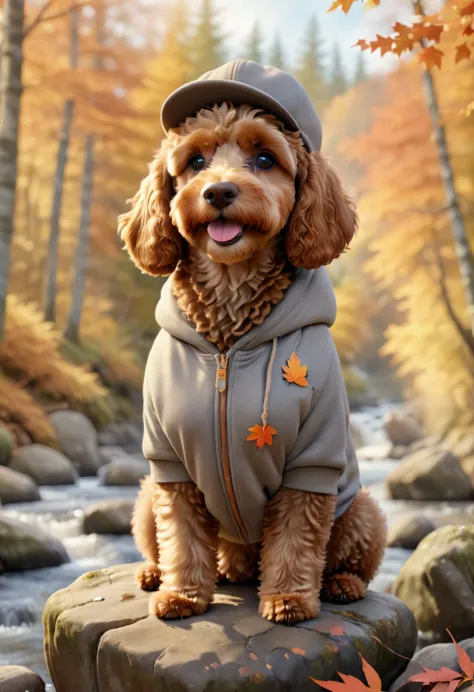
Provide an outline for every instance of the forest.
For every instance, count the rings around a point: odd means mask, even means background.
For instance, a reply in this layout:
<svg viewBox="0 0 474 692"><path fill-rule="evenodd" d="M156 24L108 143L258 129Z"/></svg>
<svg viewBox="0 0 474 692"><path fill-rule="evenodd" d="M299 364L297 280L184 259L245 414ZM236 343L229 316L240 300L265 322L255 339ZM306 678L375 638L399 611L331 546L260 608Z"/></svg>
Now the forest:
<svg viewBox="0 0 474 692"><path fill-rule="evenodd" d="M404 55L397 69L386 74L368 74L364 53L355 48L350 70L343 63L338 45L330 45L321 33L316 12L308 21L292 61L285 53L280 36L268 37L258 22L242 38L240 55L232 54L213 0L200 0L191 13L184 0L157 6L140 1L100 0L75 3L71 0L28 1L10 37L23 59L18 73L9 75L8 58L3 56L0 89L0 165L0 418L21 445L26 440L53 444L55 439L46 413L61 406L84 410L98 425L139 414L139 396L144 362L156 329L153 314L161 282L138 273L122 249L116 232L117 218L136 189L162 136L158 115L165 97L178 86L231 58L243 57L289 69L304 84L323 120L325 153L335 164L349 193L356 199L362 224L351 250L331 269L339 306L334 332L352 402L362 401L371 393L386 399L405 397L419 402L427 429L447 432L453 427L472 426L474 411L474 340L446 201L438 150L422 74L431 67ZM432 71L465 230L472 243L474 231L474 118L471 100L474 89L474 69L468 46L459 55L459 31L447 23L436 50L445 55L442 70ZM4 2L4 12L19 13L22 2ZM11 156L13 138L18 137L18 158ZM19 109L18 132L14 133L15 108ZM370 48L388 51L385 42ZM8 185L14 176L16 197Z"/></svg>

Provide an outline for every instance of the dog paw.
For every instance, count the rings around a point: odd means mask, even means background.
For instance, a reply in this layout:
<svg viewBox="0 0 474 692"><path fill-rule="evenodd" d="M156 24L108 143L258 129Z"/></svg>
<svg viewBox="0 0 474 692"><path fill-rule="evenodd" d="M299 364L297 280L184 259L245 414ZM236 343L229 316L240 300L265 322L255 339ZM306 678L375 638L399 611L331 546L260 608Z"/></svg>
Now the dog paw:
<svg viewBox="0 0 474 692"><path fill-rule="evenodd" d="M257 566L253 564L249 564L248 566L242 569L231 567L224 573L219 572L219 581L227 580L232 583L240 583L252 581L256 579L258 572Z"/></svg>
<svg viewBox="0 0 474 692"><path fill-rule="evenodd" d="M366 593L366 585L358 575L344 572L333 574L325 577L321 593L321 598L326 601L341 604L346 604L354 602L364 597Z"/></svg>
<svg viewBox="0 0 474 692"><path fill-rule="evenodd" d="M136 579L140 588L146 591L155 591L159 588L161 575L157 566L152 563L145 563L138 568L136 575Z"/></svg>
<svg viewBox="0 0 474 692"><path fill-rule="evenodd" d="M196 595L188 595L174 591L164 590L160 590L151 596L149 604L149 613L161 619L174 619L183 618L203 614L207 609L210 602Z"/></svg>
<svg viewBox="0 0 474 692"><path fill-rule="evenodd" d="M305 620L314 618L318 616L320 611L320 606L319 599L315 596L310 596L298 593L291 593L287 594L266 594L261 597L259 611L263 617L274 622L289 625Z"/></svg>

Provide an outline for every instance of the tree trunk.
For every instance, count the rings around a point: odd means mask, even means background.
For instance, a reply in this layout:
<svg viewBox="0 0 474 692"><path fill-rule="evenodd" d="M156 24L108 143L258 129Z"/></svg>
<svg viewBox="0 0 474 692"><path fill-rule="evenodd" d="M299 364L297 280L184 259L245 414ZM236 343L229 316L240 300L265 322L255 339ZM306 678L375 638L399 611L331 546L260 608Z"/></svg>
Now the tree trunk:
<svg viewBox="0 0 474 692"><path fill-rule="evenodd" d="M67 161L71 126L74 108L74 100L67 100L65 104L62 131L60 137L55 175L53 200L46 275L46 283L44 303L44 315L46 320L55 322L56 318L57 266L58 257L58 247L60 228L60 221L65 172ZM78 61L78 44L79 10L75 9L71 13L71 34L70 67L76 70Z"/></svg>
<svg viewBox="0 0 474 692"><path fill-rule="evenodd" d="M14 227L15 198L18 158L18 137L22 84L22 69L23 55L22 50L24 23L24 0L5 0L3 7L3 29L0 48L0 341L3 336L5 318L11 246Z"/></svg>
<svg viewBox="0 0 474 692"><path fill-rule="evenodd" d="M94 136L89 134L86 138L81 207L81 216L75 257L73 290L72 291L72 302L65 330L65 338L75 342L79 341L79 330L82 311L85 281L89 241L90 213L93 183L94 159Z"/></svg>
<svg viewBox="0 0 474 692"><path fill-rule="evenodd" d="M446 207L450 221L454 243L467 305L470 329L474 336L474 260L462 214L458 197L455 187L453 169L446 139L446 132L441 120L439 106L433 77L430 70L424 68L423 77L428 106L433 125L433 129L439 153L440 167L446 198Z"/></svg>

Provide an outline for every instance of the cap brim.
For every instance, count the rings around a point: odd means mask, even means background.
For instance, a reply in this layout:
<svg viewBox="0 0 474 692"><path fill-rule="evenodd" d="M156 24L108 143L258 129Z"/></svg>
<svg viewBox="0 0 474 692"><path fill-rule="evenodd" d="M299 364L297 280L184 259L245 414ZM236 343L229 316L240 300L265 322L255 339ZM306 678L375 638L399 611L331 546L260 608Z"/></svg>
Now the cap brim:
<svg viewBox="0 0 474 692"><path fill-rule="evenodd" d="M223 103L227 101L236 106L247 105L258 108L275 116L291 131L298 131L299 127L292 115L275 99L257 88L240 82L228 80L202 80L188 83L174 91L163 104L161 114L161 123L166 134L170 128L177 127L189 117L194 115L202 108L210 108L215 105Z"/></svg>

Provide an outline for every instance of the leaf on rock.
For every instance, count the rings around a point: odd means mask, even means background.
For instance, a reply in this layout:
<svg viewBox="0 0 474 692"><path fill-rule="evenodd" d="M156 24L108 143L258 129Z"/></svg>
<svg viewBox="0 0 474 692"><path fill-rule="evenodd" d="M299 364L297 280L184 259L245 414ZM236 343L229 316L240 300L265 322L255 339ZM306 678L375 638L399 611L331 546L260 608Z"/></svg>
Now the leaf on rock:
<svg viewBox="0 0 474 692"><path fill-rule="evenodd" d="M293 352L290 359L287 362L287 366L281 366L284 373L283 377L290 383L294 383L303 387L307 387L308 383L306 379L307 373L307 365L301 365L301 361L297 356L295 352Z"/></svg>
<svg viewBox="0 0 474 692"><path fill-rule="evenodd" d="M362 656L360 656L364 673L368 686L357 678L351 675L346 675L342 673L338 672L339 676L343 682L322 681L311 678L310 679L324 689L330 690L330 692L382 692L382 682L378 674Z"/></svg>
<svg viewBox="0 0 474 692"><path fill-rule="evenodd" d="M373 667L360 655L363 671L366 678L368 684L371 690L377 690L377 692L382 692L382 682L380 677Z"/></svg>
<svg viewBox="0 0 474 692"><path fill-rule="evenodd" d="M277 431L272 427L265 423L263 426L257 424L251 428L247 429L252 433L245 439L248 441L256 441L257 447L260 449L267 444L272 447L272 436L276 435Z"/></svg>
<svg viewBox="0 0 474 692"><path fill-rule="evenodd" d="M121 597L121 601L123 601L133 599L137 596L136 595L132 593L123 593Z"/></svg>
<svg viewBox="0 0 474 692"><path fill-rule="evenodd" d="M433 685L437 683L446 683L454 681L458 682L462 676L461 674L446 667L443 667L438 670L434 670L424 667L425 672L413 675L407 680L410 682L420 682L424 685Z"/></svg>
<svg viewBox="0 0 474 692"><path fill-rule="evenodd" d="M293 653L297 655L304 656L306 655L306 651L300 648L293 648L291 649L292 653Z"/></svg>
<svg viewBox="0 0 474 692"><path fill-rule="evenodd" d="M458 644L449 630L447 631L453 642L457 650L458 658L459 665L464 674L469 678L474 678L474 662L470 658L468 653L463 649Z"/></svg>

